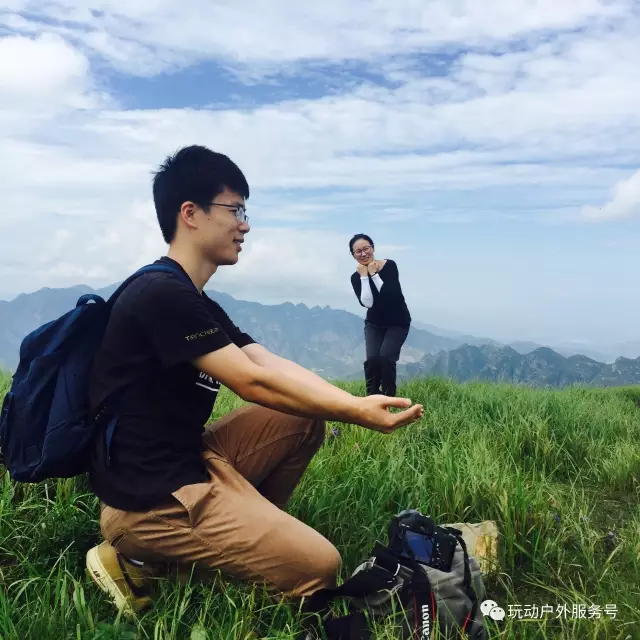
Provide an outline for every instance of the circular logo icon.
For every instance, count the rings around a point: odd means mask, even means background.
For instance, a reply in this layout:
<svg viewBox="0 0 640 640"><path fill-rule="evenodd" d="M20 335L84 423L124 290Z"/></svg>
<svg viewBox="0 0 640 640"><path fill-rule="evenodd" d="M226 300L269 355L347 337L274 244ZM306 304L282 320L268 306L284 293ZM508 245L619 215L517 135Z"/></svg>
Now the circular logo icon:
<svg viewBox="0 0 640 640"><path fill-rule="evenodd" d="M498 603L492 600L485 600L481 605L480 607L483 614L485 616L489 615L490 611L495 607L498 607Z"/></svg>
<svg viewBox="0 0 640 640"><path fill-rule="evenodd" d="M486 600L481 603L480 609L484 616L490 616L493 620L498 621L504 620L505 616L505 612L495 601L491 600Z"/></svg>
<svg viewBox="0 0 640 640"><path fill-rule="evenodd" d="M500 607L494 607L490 612L489 614L492 619L496 621L500 621L504 620L505 616L505 610Z"/></svg>

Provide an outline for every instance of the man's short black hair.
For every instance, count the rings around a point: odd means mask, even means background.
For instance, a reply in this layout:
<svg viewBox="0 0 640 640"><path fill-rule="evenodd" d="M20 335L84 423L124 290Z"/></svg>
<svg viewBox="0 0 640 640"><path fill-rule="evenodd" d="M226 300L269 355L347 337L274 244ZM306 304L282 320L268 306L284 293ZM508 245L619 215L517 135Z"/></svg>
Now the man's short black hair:
<svg viewBox="0 0 640 640"><path fill-rule="evenodd" d="M177 217L183 203L190 200L206 211L210 202L226 188L237 193L245 198L249 198L249 188L246 178L238 167L227 156L199 145L192 145L181 149L172 156L168 156L154 175L153 184L153 194L156 213L165 242L169 243L174 239L177 226Z"/></svg>

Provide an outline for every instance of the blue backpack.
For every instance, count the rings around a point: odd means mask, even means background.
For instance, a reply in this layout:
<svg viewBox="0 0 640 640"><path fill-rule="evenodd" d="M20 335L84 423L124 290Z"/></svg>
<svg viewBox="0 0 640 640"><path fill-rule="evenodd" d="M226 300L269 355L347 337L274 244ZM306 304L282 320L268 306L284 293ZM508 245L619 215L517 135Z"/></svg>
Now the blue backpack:
<svg viewBox="0 0 640 640"><path fill-rule="evenodd" d="M101 343L114 303L119 295L129 283L142 274L152 272L169 272L187 281L183 273L168 265L152 264L141 268L122 283L107 301L95 294L87 294L80 297L75 308L56 319L43 325L26 336L21 343L19 365L13 377L11 388L5 397L0 415L0 463L4 457L4 464L15 481L36 483L49 478L68 478L87 472L91 444L97 429L96 416L90 415L88 388L89 376L95 355Z"/></svg>

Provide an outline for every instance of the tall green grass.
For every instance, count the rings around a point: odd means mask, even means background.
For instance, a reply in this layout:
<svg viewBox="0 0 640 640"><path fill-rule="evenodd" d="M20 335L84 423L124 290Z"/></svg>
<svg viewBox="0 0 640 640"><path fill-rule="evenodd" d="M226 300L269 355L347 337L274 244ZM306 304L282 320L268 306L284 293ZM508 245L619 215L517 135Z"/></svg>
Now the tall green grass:
<svg viewBox="0 0 640 640"><path fill-rule="evenodd" d="M329 437L301 482L288 509L333 541L344 556L344 578L362 561L377 538L382 540L390 517L401 509L413 506L445 523L497 520L500 531L500 571L486 579L488 595L507 611L503 622L487 621L492 638L640 638L640 422L640 389L542 391L488 384L459 385L436 379L403 384L401 394L425 405L424 420L387 437L352 425L328 425ZM83 478L31 485L14 484L5 476L0 483L0 640L178 639L251 638L292 639L300 627L296 610L271 602L256 588L229 585L221 578L211 585L164 584L153 609L132 623L118 618L109 602L84 576L84 554L99 541L98 507ZM537 619L509 617L509 606L553 605L553 612ZM240 404L239 399L225 389L217 402L215 418ZM600 618L572 618L572 605L602 606ZM395 638L393 627L376 624L375 638ZM365 392L361 384L339 385L359 395ZM607 603L617 607L615 620L603 612ZM568 605L569 615L558 617L557 606ZM0 398L9 383L0 377Z"/></svg>

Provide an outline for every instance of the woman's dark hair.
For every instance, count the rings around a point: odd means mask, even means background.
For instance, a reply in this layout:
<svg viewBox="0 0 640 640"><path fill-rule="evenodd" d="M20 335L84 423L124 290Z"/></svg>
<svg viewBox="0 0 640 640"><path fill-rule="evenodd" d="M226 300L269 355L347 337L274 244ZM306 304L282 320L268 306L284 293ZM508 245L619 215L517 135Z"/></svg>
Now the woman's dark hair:
<svg viewBox="0 0 640 640"><path fill-rule="evenodd" d="M374 243L370 237L368 235L364 234L355 234L351 239L349 243L349 246L351 254L353 255L353 246L357 240L362 239L368 241L372 248L375 248Z"/></svg>

